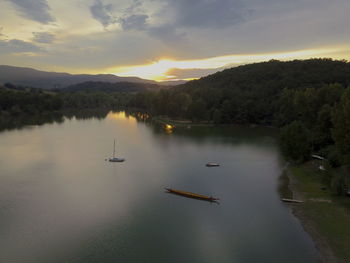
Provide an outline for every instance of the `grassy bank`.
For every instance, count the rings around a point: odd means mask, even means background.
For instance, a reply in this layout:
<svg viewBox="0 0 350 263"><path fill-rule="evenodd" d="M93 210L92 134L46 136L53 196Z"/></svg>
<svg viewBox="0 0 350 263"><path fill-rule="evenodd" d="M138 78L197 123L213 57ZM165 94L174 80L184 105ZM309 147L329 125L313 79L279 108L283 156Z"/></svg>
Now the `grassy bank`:
<svg viewBox="0 0 350 263"><path fill-rule="evenodd" d="M313 238L322 256L323 262L350 262L350 198L337 196L327 186L324 182L326 177L332 176L332 173L340 172L335 170L321 171L317 169L317 163L310 162L302 165L290 167L290 184L294 198L304 199L304 203L292 206L297 217L299 217L305 228Z"/></svg>

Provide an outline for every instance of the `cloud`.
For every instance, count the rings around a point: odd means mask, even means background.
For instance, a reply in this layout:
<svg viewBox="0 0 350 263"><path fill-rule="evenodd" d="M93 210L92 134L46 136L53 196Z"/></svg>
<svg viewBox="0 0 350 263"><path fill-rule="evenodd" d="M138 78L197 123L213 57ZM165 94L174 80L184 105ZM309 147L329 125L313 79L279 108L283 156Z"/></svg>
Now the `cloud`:
<svg viewBox="0 0 350 263"><path fill-rule="evenodd" d="M8 39L8 36L7 35L3 33L4 29L4 27L0 27L0 41L3 41Z"/></svg>
<svg viewBox="0 0 350 263"><path fill-rule="evenodd" d="M132 4L128 7L125 9L125 13L133 13L143 11L142 5L143 7L143 2L140 0L133 0Z"/></svg>
<svg viewBox="0 0 350 263"><path fill-rule="evenodd" d="M148 29L149 28L148 21L149 16L145 11L143 7L143 2L139 0L133 0L131 4L129 6L122 10L117 21L118 24L120 24L121 28L125 31L133 30L138 31L144 31Z"/></svg>
<svg viewBox="0 0 350 263"><path fill-rule="evenodd" d="M55 37L53 34L46 32L33 32L33 41L40 43L52 43L54 41Z"/></svg>
<svg viewBox="0 0 350 263"><path fill-rule="evenodd" d="M95 19L101 23L105 28L117 22L115 18L111 13L113 8L112 4L104 5L101 0L95 0L93 5L91 6L90 7L90 11L94 19Z"/></svg>
<svg viewBox="0 0 350 263"><path fill-rule="evenodd" d="M9 40L0 40L0 52L4 54L9 53L25 53L30 52L34 53L37 52L41 52L42 50L41 48L31 43L16 39L13 39Z"/></svg>
<svg viewBox="0 0 350 263"><path fill-rule="evenodd" d="M174 24L165 22L149 24L148 20L153 17L154 14L148 10L148 13L143 6L143 2L139 0L134 0L127 8L123 10L120 16L117 21L118 23L124 31L142 31L148 35L157 39L160 39L168 44L174 41L178 42L183 42L186 34L178 31Z"/></svg>
<svg viewBox="0 0 350 263"><path fill-rule="evenodd" d="M182 27L211 28L220 28L232 26L244 22L248 16L252 13L252 10L247 8L242 0L202 0L198 1L178 0L174 1L172 0L168 0L168 4L165 9L171 9L175 14L176 19L175 24Z"/></svg>
<svg viewBox="0 0 350 263"><path fill-rule="evenodd" d="M159 39L167 43L174 41L184 43L188 34L193 28L208 29L219 29L229 27L244 22L251 12L251 10L245 6L242 0L198 0L194 1L182 0L154 0L148 1L155 3L158 7L157 11L147 9L147 4L138 0L134 0L127 8L123 10L117 22L124 31L135 30L144 32L152 37Z"/></svg>
<svg viewBox="0 0 350 263"><path fill-rule="evenodd" d="M43 24L47 24L55 21L54 17L50 14L50 8L46 0L7 0L7 1L12 3L19 12L25 17L31 20L33 20Z"/></svg>
<svg viewBox="0 0 350 263"><path fill-rule="evenodd" d="M138 30L143 31L141 30L146 30L148 26L147 23L148 15L140 14L133 14L124 18L120 18L119 21L124 31L125 30Z"/></svg>
<svg viewBox="0 0 350 263"><path fill-rule="evenodd" d="M147 32L152 36L162 40L169 43L173 43L173 45L175 40L176 42L174 43L178 44L184 42L186 37L186 33L178 31L172 24L162 24L164 25L155 26L151 26L147 28Z"/></svg>

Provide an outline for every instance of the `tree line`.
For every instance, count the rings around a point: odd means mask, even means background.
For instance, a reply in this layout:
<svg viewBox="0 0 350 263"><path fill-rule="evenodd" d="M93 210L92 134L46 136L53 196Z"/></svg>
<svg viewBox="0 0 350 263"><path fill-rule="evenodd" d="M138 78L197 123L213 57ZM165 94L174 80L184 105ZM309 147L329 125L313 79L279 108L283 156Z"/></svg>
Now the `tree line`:
<svg viewBox="0 0 350 263"><path fill-rule="evenodd" d="M120 92L113 92L109 93L97 91L80 91L76 92L64 91L57 92L34 88L17 86L8 83L3 86L0 86L0 116L4 117L15 117L24 114L33 115L48 112L79 109L90 109L105 108L109 109L124 108L132 95L128 93Z"/></svg>

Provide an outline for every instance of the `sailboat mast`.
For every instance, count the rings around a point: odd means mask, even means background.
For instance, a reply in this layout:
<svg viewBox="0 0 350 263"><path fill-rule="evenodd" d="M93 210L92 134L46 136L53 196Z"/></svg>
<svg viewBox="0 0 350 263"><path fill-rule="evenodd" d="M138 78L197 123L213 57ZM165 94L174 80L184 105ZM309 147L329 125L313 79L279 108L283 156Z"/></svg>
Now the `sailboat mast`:
<svg viewBox="0 0 350 263"><path fill-rule="evenodd" d="M115 158L115 138L114 140L114 145L113 154L113 158Z"/></svg>

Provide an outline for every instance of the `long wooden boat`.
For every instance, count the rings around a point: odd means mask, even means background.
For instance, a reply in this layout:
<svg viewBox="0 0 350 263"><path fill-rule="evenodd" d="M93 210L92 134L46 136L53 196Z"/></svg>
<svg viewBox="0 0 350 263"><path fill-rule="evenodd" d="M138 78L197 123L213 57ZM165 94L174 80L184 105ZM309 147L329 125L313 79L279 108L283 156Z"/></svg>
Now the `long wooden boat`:
<svg viewBox="0 0 350 263"><path fill-rule="evenodd" d="M300 200L290 199L282 198L283 203L284 202L297 203L302 203L304 202Z"/></svg>
<svg viewBox="0 0 350 263"><path fill-rule="evenodd" d="M218 167L221 165L217 163L207 163L206 166L209 167Z"/></svg>
<svg viewBox="0 0 350 263"><path fill-rule="evenodd" d="M211 196L207 196L190 192L189 192L178 190L173 189L169 188L165 188L166 191L167 189L167 192L183 196L196 199L204 200L212 202L215 202L221 199L218 198L215 198Z"/></svg>

